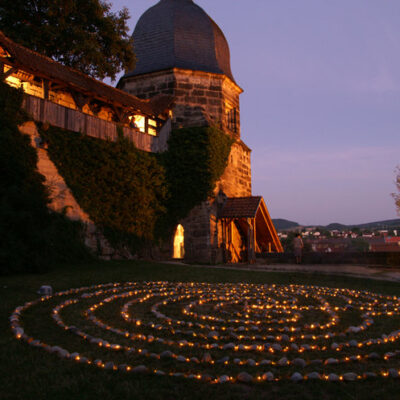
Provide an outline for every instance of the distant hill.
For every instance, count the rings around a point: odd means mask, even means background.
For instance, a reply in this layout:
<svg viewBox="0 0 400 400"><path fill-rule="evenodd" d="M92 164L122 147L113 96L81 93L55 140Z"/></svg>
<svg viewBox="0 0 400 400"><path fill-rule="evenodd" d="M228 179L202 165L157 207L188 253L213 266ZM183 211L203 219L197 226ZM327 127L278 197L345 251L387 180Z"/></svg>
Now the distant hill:
<svg viewBox="0 0 400 400"><path fill-rule="evenodd" d="M298 223L291 221L283 219L274 219L272 220L274 224L274 225L277 230L285 230L301 226Z"/></svg>
<svg viewBox="0 0 400 400"><path fill-rule="evenodd" d="M356 225L356 227L364 229L391 229L396 227L400 227L400 219L394 219L390 220L380 221L368 223Z"/></svg>
<svg viewBox="0 0 400 400"><path fill-rule="evenodd" d="M379 221L361 224L355 225L348 225L337 223L332 223L326 226L318 225L318 227L332 231L333 230L341 230L353 228L368 229L387 229L400 228L400 219L394 219L390 220ZM272 219L273 222L277 230L289 230L295 228L301 228L305 227L296 222L291 221L284 219Z"/></svg>
<svg viewBox="0 0 400 400"><path fill-rule="evenodd" d="M324 228L328 230L342 230L350 227L347 225L342 224L338 223L332 223L328 225L323 227Z"/></svg>

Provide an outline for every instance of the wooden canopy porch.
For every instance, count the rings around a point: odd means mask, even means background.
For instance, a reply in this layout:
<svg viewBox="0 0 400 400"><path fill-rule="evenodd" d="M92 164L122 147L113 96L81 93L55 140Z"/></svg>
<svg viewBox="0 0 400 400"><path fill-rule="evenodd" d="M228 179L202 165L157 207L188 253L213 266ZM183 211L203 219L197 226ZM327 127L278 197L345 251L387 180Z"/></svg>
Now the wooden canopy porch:
<svg viewBox="0 0 400 400"><path fill-rule="evenodd" d="M275 252L282 253L283 249L262 196L251 196L249 197L227 198L219 214L219 219L222 226L222 244L224 251L224 261L232 263L243 262L247 261L251 263L255 262L256 257L256 253Z"/></svg>

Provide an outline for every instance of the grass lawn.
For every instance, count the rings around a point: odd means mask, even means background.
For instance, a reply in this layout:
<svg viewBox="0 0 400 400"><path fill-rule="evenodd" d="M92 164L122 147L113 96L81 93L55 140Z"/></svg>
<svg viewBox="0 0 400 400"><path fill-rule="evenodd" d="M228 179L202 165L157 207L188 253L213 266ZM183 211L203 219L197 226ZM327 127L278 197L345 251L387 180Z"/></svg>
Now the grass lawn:
<svg viewBox="0 0 400 400"><path fill-rule="evenodd" d="M43 275L23 275L0 278L0 300L1 323L0 340L1 347L0 364L0 399L7 399L172 399L329 399L398 399L400 395L400 379L377 379L337 383L321 381L294 383L287 381L257 384L212 384L180 378L108 371L66 360L17 340L11 334L8 318L17 306L38 298L36 292L41 285L49 284L57 291L111 282L158 281L183 282L236 283L243 282L259 284L300 284L366 290L376 293L400 296L400 284L381 281L366 280L347 277L259 272L190 267L139 262L97 262L86 265L63 266ZM47 343L75 349L83 353L91 346L56 326L50 315L51 308L58 304L56 300L47 306L34 307L23 316L22 320L26 333ZM400 318L384 319L378 319L367 334L376 337L381 333L400 329ZM92 329L79 310L72 309L64 314L66 320L73 321L83 329ZM370 370L376 372L381 368L399 367L400 361L398 357L388 363L382 360L371 364ZM118 321L116 310L105 308L101 312L103 317L117 325ZM376 347L381 352L398 350L398 343ZM345 371L362 369L362 365L343 365ZM344 323L355 324L359 316L355 315ZM115 359L123 359L123 355L116 354ZM103 349L96 350L101 358ZM242 370L252 372L245 365ZM367 352L376 351L371 348Z"/></svg>

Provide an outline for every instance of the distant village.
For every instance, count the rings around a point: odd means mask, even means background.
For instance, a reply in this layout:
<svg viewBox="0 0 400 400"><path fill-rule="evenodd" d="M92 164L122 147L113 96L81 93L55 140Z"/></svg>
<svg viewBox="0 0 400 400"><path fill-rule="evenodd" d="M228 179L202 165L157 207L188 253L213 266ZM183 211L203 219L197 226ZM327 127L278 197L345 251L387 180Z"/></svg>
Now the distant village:
<svg viewBox="0 0 400 400"><path fill-rule="evenodd" d="M359 252L400 252L400 223L399 226L387 229L350 227L337 229L328 229L325 227L308 227L298 226L280 230L278 235L284 247L289 248L293 238L296 233L300 233L304 243L304 250L309 252L328 253Z"/></svg>

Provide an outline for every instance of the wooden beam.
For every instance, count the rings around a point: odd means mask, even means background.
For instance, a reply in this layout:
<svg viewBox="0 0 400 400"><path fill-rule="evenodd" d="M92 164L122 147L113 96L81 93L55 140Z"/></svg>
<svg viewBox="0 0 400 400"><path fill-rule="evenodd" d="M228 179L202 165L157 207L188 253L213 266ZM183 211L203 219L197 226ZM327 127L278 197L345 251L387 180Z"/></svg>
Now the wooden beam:
<svg viewBox="0 0 400 400"><path fill-rule="evenodd" d="M14 67L11 67L8 71L4 72L4 68L3 66L3 71L1 75L2 80L4 80L14 73L18 72L18 68Z"/></svg>
<svg viewBox="0 0 400 400"><path fill-rule="evenodd" d="M274 245L277 252L283 252L283 248L281 243L277 235L277 233L271 219L265 204L262 200L260 206L261 211L264 219L266 223L272 240Z"/></svg>
<svg viewBox="0 0 400 400"><path fill-rule="evenodd" d="M89 108L96 117L101 110L101 105L96 102L89 102L88 104Z"/></svg>
<svg viewBox="0 0 400 400"><path fill-rule="evenodd" d="M50 82L50 89L53 91L63 90L67 90L68 88L69 87L65 84L57 83L48 81ZM71 94L72 96L72 92L71 90ZM45 78L44 78L42 79L47 79Z"/></svg>
<svg viewBox="0 0 400 400"><path fill-rule="evenodd" d="M89 104L92 99L85 96L82 93L74 91L71 91L70 93L75 103L75 104L81 112L84 106Z"/></svg>
<svg viewBox="0 0 400 400"><path fill-rule="evenodd" d="M117 122L119 122L123 124L128 124L129 122L129 116L133 114L134 113L130 110L122 110L114 103L112 106L113 111L117 118Z"/></svg>
<svg viewBox="0 0 400 400"><path fill-rule="evenodd" d="M254 235L254 242L255 252L257 249L257 240L256 225L256 220L257 219L253 218L253 223L254 227L253 225Z"/></svg>

